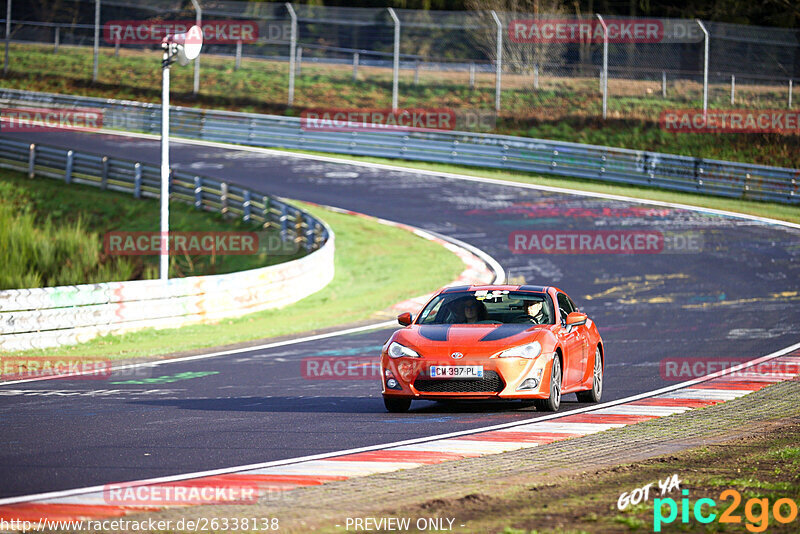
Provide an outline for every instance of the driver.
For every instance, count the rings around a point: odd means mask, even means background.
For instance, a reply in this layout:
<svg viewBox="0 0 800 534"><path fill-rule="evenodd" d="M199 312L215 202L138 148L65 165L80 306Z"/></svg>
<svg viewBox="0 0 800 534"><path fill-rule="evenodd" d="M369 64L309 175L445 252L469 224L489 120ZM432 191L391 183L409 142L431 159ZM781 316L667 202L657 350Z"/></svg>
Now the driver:
<svg viewBox="0 0 800 534"><path fill-rule="evenodd" d="M455 309L460 311L460 318L456 321L468 324L486 320L487 312L485 305L473 297L462 300L457 308Z"/></svg>
<svg viewBox="0 0 800 534"><path fill-rule="evenodd" d="M525 309L528 316L531 317L531 321L535 324L547 324L547 314L544 305L544 301L540 300L535 301L525 301Z"/></svg>

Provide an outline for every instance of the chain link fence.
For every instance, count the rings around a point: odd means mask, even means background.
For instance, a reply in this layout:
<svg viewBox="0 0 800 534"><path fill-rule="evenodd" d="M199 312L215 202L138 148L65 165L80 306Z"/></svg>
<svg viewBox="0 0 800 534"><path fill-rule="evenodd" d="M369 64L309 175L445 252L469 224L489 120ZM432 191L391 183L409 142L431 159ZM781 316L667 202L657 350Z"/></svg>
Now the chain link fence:
<svg viewBox="0 0 800 534"><path fill-rule="evenodd" d="M101 83L156 89L159 82L157 52L162 35L202 19L205 36L203 53L192 69L176 70L173 89L302 108L324 105L351 108L463 107L514 117L555 121L568 117L587 119L617 118L656 121L666 109L796 109L793 92L800 76L800 31L678 19L656 19L593 15L574 16L565 9L545 15L488 11L445 12L382 8L358 8L213 0L64 0L47 12L22 8L22 0L8 0L11 16L6 26L6 69L52 74L52 55L58 55L63 75ZM490 130L492 125L462 124L466 129ZM14 15L17 2L28 20Z"/></svg>

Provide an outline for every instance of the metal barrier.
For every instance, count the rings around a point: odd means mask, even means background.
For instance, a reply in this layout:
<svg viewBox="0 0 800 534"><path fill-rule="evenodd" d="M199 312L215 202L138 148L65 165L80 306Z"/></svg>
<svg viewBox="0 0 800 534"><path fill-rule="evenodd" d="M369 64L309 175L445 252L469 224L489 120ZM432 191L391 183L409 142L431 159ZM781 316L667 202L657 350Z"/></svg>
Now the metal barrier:
<svg viewBox="0 0 800 534"><path fill-rule="evenodd" d="M171 174L171 198L192 204L198 209L218 212L266 227L280 228L282 239L302 245L311 253L299 259L275 265L235 273L170 279L166 284L158 279L0 291L0 350L20 350L49 347L86 341L99 335L124 332L150 327L170 328L245 314L286 305L299 300L323 288L332 280L334 272L334 237L332 231L310 214L273 197L200 176L177 172ZM137 198L159 196L160 173L158 166L0 138L0 167L26 171L30 177L45 176L131 194Z"/></svg>
<svg viewBox="0 0 800 534"><path fill-rule="evenodd" d="M324 131L314 128L304 128L301 118L178 107L172 107L170 117L172 134L179 137L266 147L274 147L466 165L533 172L595 180L648 186L722 196L796 204L800 201L798 190L799 170L625 149L502 135L433 131ZM124 131L156 134L160 132L160 106L155 104L4 89L0 92L0 103L79 108L103 109L103 127Z"/></svg>

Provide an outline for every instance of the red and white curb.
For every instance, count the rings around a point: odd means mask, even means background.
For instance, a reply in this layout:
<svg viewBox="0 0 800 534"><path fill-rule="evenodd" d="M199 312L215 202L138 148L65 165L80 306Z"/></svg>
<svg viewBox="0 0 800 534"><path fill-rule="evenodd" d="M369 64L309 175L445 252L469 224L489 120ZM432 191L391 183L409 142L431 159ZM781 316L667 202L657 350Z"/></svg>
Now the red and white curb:
<svg viewBox="0 0 800 534"><path fill-rule="evenodd" d="M165 478L126 483L125 486L146 487L150 495L166 488L220 488L238 484L256 487L261 498L273 497L280 492L347 479L528 448L626 426L728 401L759 390L773 383L795 379L800 373L800 343L780 351L716 373L647 393L569 412L541 417L529 422L517 422L439 436L316 456ZM112 518L138 512L159 510L175 506L156 506L151 503L108 504L106 486L0 500L0 520L37 521L43 519L54 521ZM767 361L772 369L767 373L748 371Z"/></svg>

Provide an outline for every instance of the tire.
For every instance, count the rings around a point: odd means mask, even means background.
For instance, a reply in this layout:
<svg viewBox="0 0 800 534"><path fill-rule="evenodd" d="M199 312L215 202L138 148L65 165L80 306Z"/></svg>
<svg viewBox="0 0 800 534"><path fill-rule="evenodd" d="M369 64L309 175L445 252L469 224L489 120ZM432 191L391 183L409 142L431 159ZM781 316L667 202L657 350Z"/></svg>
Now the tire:
<svg viewBox="0 0 800 534"><path fill-rule="evenodd" d="M538 411L549 412L555 412L559 410L561 399L562 374L560 358L555 356L551 367L550 396L546 399L537 399L533 402Z"/></svg>
<svg viewBox="0 0 800 534"><path fill-rule="evenodd" d="M384 397L384 401L385 407L388 412L395 413L403 413L408 411L410 407L411 403L411 399L404 397Z"/></svg>
<svg viewBox="0 0 800 534"><path fill-rule="evenodd" d="M603 364L601 351L599 345L595 351L592 387L592 389L585 391L577 392L577 398L579 402L592 403L596 403L600 401L602 395L603 379Z"/></svg>

